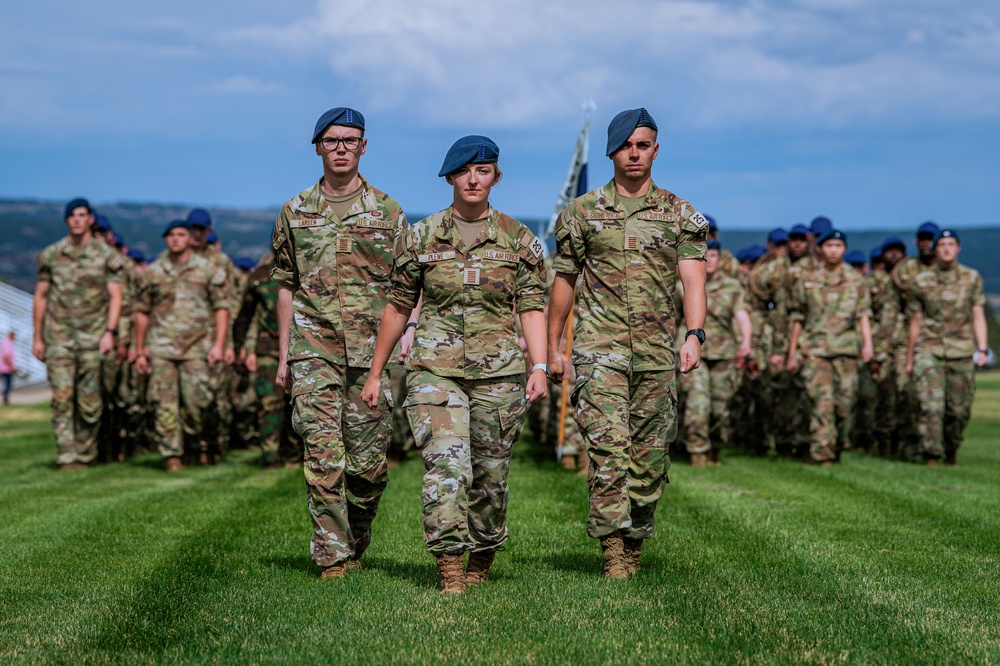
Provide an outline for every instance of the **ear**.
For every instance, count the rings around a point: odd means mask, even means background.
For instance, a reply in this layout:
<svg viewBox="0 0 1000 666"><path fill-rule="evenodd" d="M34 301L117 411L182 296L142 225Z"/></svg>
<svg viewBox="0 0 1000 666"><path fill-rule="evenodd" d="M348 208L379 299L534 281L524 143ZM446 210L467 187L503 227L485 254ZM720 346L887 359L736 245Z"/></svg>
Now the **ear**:
<svg viewBox="0 0 1000 666"><path fill-rule="evenodd" d="M320 148L320 143L315 141L314 145L315 153L318 157L322 155Z"/></svg>
<svg viewBox="0 0 1000 666"><path fill-rule="evenodd" d="M362 138L361 144L359 152L359 156L363 156L366 152L367 142L367 138Z"/></svg>
<svg viewBox="0 0 1000 666"><path fill-rule="evenodd" d="M444 176L446 183L450 185L450 186L454 186L454 180L453 176L451 174Z"/></svg>
<svg viewBox="0 0 1000 666"><path fill-rule="evenodd" d="M495 176L492 185L495 186L501 181L503 174L498 168L495 172Z"/></svg>
<svg viewBox="0 0 1000 666"><path fill-rule="evenodd" d="M660 143L656 142L653 147L653 154L652 159L654 160L658 157L659 144Z"/></svg>

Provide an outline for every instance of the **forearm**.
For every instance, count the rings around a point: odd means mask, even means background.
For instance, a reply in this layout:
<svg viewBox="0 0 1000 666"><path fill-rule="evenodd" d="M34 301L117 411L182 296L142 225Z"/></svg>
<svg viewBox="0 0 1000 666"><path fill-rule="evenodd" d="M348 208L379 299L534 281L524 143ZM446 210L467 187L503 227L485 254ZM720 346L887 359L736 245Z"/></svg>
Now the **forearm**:
<svg viewBox="0 0 1000 666"><path fill-rule="evenodd" d="M382 316L379 332L376 341L370 372L370 376L379 377L384 369L389 357L402 334L411 315L412 309L401 307L389 301L386 306Z"/></svg>
<svg viewBox="0 0 1000 666"><path fill-rule="evenodd" d="M922 314L918 313L913 315L909 323L907 342L906 358L908 363L913 361L916 343L919 335L919 332L922 321Z"/></svg>
<svg viewBox="0 0 1000 666"><path fill-rule="evenodd" d="M107 329L117 331L122 309L122 288L120 283L116 282L108 282L107 289L110 299L107 320Z"/></svg>
<svg viewBox="0 0 1000 666"><path fill-rule="evenodd" d="M149 318L147 314L140 312L135 312L135 350L137 354L148 354L146 347L146 337L149 325Z"/></svg>
<svg viewBox="0 0 1000 666"><path fill-rule="evenodd" d="M33 333L35 341L42 341L42 335L45 315L47 310L48 300L47 296L48 282L44 283L39 283L36 289L33 301Z"/></svg>
<svg viewBox="0 0 1000 666"><path fill-rule="evenodd" d="M225 348L227 343L228 337L229 309L221 308L214 311L215 331L215 341L213 346L220 348Z"/></svg>
<svg viewBox="0 0 1000 666"><path fill-rule="evenodd" d="M862 344L868 347L873 347L873 340L871 330L871 324L868 316L864 316L860 318L860 325L862 340Z"/></svg>
<svg viewBox="0 0 1000 666"><path fill-rule="evenodd" d="M988 327L984 307L979 305L975 305L972 312L973 318L973 331L977 350L985 350L988 346Z"/></svg>
<svg viewBox="0 0 1000 666"><path fill-rule="evenodd" d="M544 310L529 310L519 314L519 318L522 329L529 358L531 364L545 363L547 358L546 333L546 322Z"/></svg>
<svg viewBox="0 0 1000 666"><path fill-rule="evenodd" d="M789 358L793 358L796 356L798 349L797 350L800 335L803 328L802 322L798 321L792 322L787 353Z"/></svg>
<svg viewBox="0 0 1000 666"><path fill-rule="evenodd" d="M685 322L688 329L702 329L705 323L707 304L707 300L705 288L705 262L698 260L688 260L678 261L678 271L684 291L683 300L683 309Z"/></svg>
<svg viewBox="0 0 1000 666"><path fill-rule="evenodd" d="M553 285L548 307L547 326L547 349L555 350L560 348L566 323L571 309L573 305L576 275L571 274L557 273Z"/></svg>
<svg viewBox="0 0 1000 666"><path fill-rule="evenodd" d="M278 297L277 311L279 330L279 362L286 362L288 355L290 331L292 323L293 301L293 292L288 287L280 287Z"/></svg>
<svg viewBox="0 0 1000 666"><path fill-rule="evenodd" d="M744 310L741 310L736 312L736 321L741 337L741 346L748 349L752 347L752 325L750 316L748 312Z"/></svg>

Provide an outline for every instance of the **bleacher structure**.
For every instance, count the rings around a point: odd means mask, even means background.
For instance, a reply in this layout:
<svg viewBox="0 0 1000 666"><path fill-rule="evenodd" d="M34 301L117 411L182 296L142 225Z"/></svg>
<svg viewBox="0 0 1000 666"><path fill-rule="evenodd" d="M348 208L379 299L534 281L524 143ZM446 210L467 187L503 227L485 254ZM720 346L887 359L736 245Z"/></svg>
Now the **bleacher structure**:
<svg viewBox="0 0 1000 666"><path fill-rule="evenodd" d="M33 333L32 311L33 296L20 290L0 282L0 336L6 337L10 329L15 331L15 355L16 371L15 388L42 384L46 382L46 372L44 364L33 357L31 352Z"/></svg>

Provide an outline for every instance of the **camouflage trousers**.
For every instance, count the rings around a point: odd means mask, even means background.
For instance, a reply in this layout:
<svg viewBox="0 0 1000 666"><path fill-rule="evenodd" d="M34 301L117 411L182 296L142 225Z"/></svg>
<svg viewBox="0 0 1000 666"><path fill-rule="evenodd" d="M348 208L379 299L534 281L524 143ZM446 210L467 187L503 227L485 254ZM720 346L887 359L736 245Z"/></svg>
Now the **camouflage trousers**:
<svg viewBox="0 0 1000 666"><path fill-rule="evenodd" d="M920 405L917 394L915 381L905 372L906 358L906 347L895 349L893 361L895 381L895 402L894 435L893 450L904 460L917 461L922 459L920 448L920 437L918 425L920 417Z"/></svg>
<svg viewBox="0 0 1000 666"><path fill-rule="evenodd" d="M920 410L919 429L921 454L926 458L954 460L955 453L963 441L965 428L969 422L975 393L974 366L972 358L954 359L944 359L925 352L917 352L914 363L914 377Z"/></svg>
<svg viewBox="0 0 1000 666"><path fill-rule="evenodd" d="M797 455L808 447L810 439L809 434L809 402L802 373L791 373L786 370L770 373L773 399L771 430L774 436L776 452L781 456L786 457Z"/></svg>
<svg viewBox="0 0 1000 666"><path fill-rule="evenodd" d="M229 449L230 433L233 417L233 408L231 400L231 390L234 380L235 369L231 366L221 362L209 365L209 383L211 395L211 403L205 415L205 424L208 434L208 438L213 447L213 452L223 454Z"/></svg>
<svg viewBox="0 0 1000 666"><path fill-rule="evenodd" d="M543 399L528 406L528 423L539 445L554 452L558 446L560 420L563 392L563 382L549 382L548 387L548 395ZM563 446L561 455L576 457L587 449L582 437L571 409L568 404L563 425ZM570 377L567 383L568 391L571 396L575 383L574 378Z"/></svg>
<svg viewBox="0 0 1000 666"><path fill-rule="evenodd" d="M396 364L391 364L388 368L391 379L391 389L393 398L392 417L392 440L390 446L391 457L397 460L402 460L415 445L413 434L406 416L404 404L407 391L406 386L407 371L404 367Z"/></svg>
<svg viewBox="0 0 1000 666"><path fill-rule="evenodd" d="M257 383L257 372L252 372L242 365L231 368L231 381L229 399L232 410L230 434L230 445L234 448L246 448L252 444L256 444L259 439L258 426L258 402L256 389Z"/></svg>
<svg viewBox="0 0 1000 666"><path fill-rule="evenodd" d="M731 402L737 390L738 372L733 360L703 360L699 367L685 375L681 374L679 382L685 392L685 409L683 419L685 433L685 445L688 453L707 453L729 443L730 437L730 412Z"/></svg>
<svg viewBox="0 0 1000 666"><path fill-rule="evenodd" d="M387 449L391 438L391 407L383 399L375 410L370 410L360 397L369 369L338 366L320 357L293 361L291 366L292 382L293 426L305 443L304 472L307 489L308 506L313 528L311 551L313 561L320 567L328 567L352 559L359 559L371 542L371 527L382 495L388 483ZM383 372L383 386L389 386L388 373Z"/></svg>
<svg viewBox="0 0 1000 666"><path fill-rule="evenodd" d="M670 463L668 446L675 439L677 430L677 391L674 370L624 372L590 364L580 364L576 366L577 380L572 400L577 421L587 446L590 459L588 479L590 509L586 530L592 538L601 538L619 530L625 538L644 539L653 536L655 508L665 486Z"/></svg>
<svg viewBox="0 0 1000 666"><path fill-rule="evenodd" d="M98 439L104 407L101 392L101 370L103 358L98 352L77 352L49 347L46 354L47 377L52 389L51 407L53 429L57 447L57 464L88 463L94 461L98 454Z"/></svg>
<svg viewBox="0 0 1000 666"><path fill-rule="evenodd" d="M894 449L893 442L896 407L896 370L891 358L881 364L878 374L872 380L874 387L874 404L871 428L872 447L874 452L884 456L891 456L897 453ZM868 367L858 370L871 376Z"/></svg>
<svg viewBox="0 0 1000 666"><path fill-rule="evenodd" d="M839 459L839 454L849 440L855 404L857 399L858 369L857 356L839 356L828 358L811 356L806 358L802 367L802 375L809 401L810 413L809 417L810 455L815 462L833 461Z"/></svg>
<svg viewBox="0 0 1000 666"><path fill-rule="evenodd" d="M106 461L118 460L120 456L124 458L125 448L125 442L122 436L125 426L125 410L124 397L121 392L125 369L129 367L126 363L118 364L116 354L112 353L103 359L101 370L101 391L104 404L99 439L99 459Z"/></svg>
<svg viewBox="0 0 1000 666"><path fill-rule="evenodd" d="M872 377L868 364L858 359L858 382L857 395L851 439L848 443L852 449L871 451L876 448L875 431L874 431L877 414L878 402L878 386L876 380Z"/></svg>
<svg viewBox="0 0 1000 666"><path fill-rule="evenodd" d="M126 455L131 455L140 447L144 447L148 445L152 430L149 405L147 400L149 376L138 373L132 365L128 364L123 369L123 376L119 393L124 407L123 428L126 435Z"/></svg>
<svg viewBox="0 0 1000 666"><path fill-rule="evenodd" d="M185 438L195 444L198 451L208 453L210 449L205 430L205 416L212 398L209 381L209 366L206 359L173 360L152 357L148 393L154 416L155 442L162 457L181 457L185 452Z"/></svg>
<svg viewBox="0 0 1000 666"><path fill-rule="evenodd" d="M506 516L508 500L507 476L512 449L520 434L526 410L525 380L522 375L476 380L441 377L427 371L411 371L407 378L408 392L405 407L416 442L423 455L425 468L422 496L424 539L428 551L433 554L459 554L465 551L494 551L501 548L508 539Z"/></svg>
<svg viewBox="0 0 1000 666"><path fill-rule="evenodd" d="M280 462L288 462L303 463L303 442L292 426L292 405L284 389L275 384L279 359L271 356L258 356L258 364L255 387L258 400L258 422L259 440L262 453L262 462L264 466Z"/></svg>

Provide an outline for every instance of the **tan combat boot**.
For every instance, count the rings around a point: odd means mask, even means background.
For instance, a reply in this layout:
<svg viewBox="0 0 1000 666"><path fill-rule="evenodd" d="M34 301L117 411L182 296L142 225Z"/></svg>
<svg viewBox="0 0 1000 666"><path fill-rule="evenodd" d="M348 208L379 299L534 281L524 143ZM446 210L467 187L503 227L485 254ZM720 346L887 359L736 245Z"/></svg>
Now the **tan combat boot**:
<svg viewBox="0 0 1000 666"><path fill-rule="evenodd" d="M693 453L690 458L691 466L694 467L706 467L708 464L708 455L704 453Z"/></svg>
<svg viewBox="0 0 1000 666"><path fill-rule="evenodd" d="M634 574L640 570L640 559L643 543L643 539L637 539L623 538L623 545L625 565L629 575Z"/></svg>
<svg viewBox="0 0 1000 666"><path fill-rule="evenodd" d="M468 563L465 572L465 579L466 585L474 585L486 582L488 577L488 572L494 560L496 551L470 552Z"/></svg>
<svg viewBox="0 0 1000 666"><path fill-rule="evenodd" d="M321 574L321 579L340 578L345 577L349 569L347 562L342 562L326 567L324 567Z"/></svg>
<svg viewBox="0 0 1000 666"><path fill-rule="evenodd" d="M184 467L183 463L180 458L181 457L174 456L166 458L165 463L165 468L167 473L173 473L181 471Z"/></svg>
<svg viewBox="0 0 1000 666"><path fill-rule="evenodd" d="M603 552L605 561L604 566L604 577L619 580L627 580L629 575L628 569L626 565L623 540L617 533L601 538L601 545Z"/></svg>
<svg viewBox="0 0 1000 666"><path fill-rule="evenodd" d="M465 575L460 555L455 555L445 554L436 556L437 562L437 567L441 581L441 593L448 595L466 594L466 584Z"/></svg>

